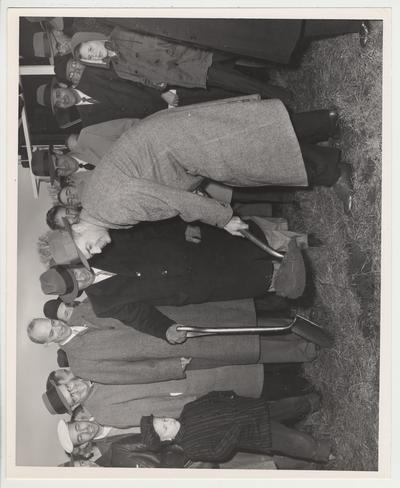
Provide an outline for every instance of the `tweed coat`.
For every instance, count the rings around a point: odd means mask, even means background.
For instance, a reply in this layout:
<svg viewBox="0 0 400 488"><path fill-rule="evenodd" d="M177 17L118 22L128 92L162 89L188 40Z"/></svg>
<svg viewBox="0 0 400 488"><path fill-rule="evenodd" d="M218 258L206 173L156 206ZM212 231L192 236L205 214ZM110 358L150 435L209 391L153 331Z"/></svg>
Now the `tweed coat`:
<svg viewBox="0 0 400 488"><path fill-rule="evenodd" d="M180 419L181 427L175 438L175 442L182 447L187 457L194 461L202 461L221 462L229 460L237 450L251 450L257 452L268 452L271 448L270 418L267 401L241 397L232 391L214 391L184 406Z"/></svg>
<svg viewBox="0 0 400 488"><path fill-rule="evenodd" d="M72 151L67 154L70 156L75 157L85 162L96 166L104 155L122 134L136 123L138 119L121 118L100 123L83 128L79 134L77 144Z"/></svg>
<svg viewBox="0 0 400 488"><path fill-rule="evenodd" d="M254 365L237 365L191 371L187 371L184 379L147 384L123 385L107 385L95 383L89 395L82 404L100 425L123 428L139 426L142 415L152 414L156 416L179 417L183 407L187 403L214 390L234 390L237 394L254 398L258 398L261 394L263 382L263 364Z"/></svg>
<svg viewBox="0 0 400 488"><path fill-rule="evenodd" d="M126 132L103 158L85 191L83 197L81 218L101 226L113 228L122 228L134 225L141 221L160 220L179 215L187 222L198 220L213 225L224 227L232 217L232 210L229 205L191 193L205 178L234 186L263 186L268 185L307 186L307 177L298 142L285 107L279 100L261 100L251 96L213 102L163 111L148 118Z"/></svg>
<svg viewBox="0 0 400 488"><path fill-rule="evenodd" d="M112 318L99 318L94 314L89 301L85 300L75 308L69 321L70 325L88 325L88 332L76 336L61 348L66 352L70 368L76 376L101 383L116 384L148 383L172 379L180 379L185 377L179 358L186 357L198 359L197 367L207 366L211 363L217 366L239 364L253 364L258 362L260 351L260 340L258 335L237 336L205 337L189 339L182 345L171 345L165 341L140 332ZM256 326L256 318L253 300L243 300L236 302L218 302L214 304L195 305L184 307L167 307L169 316L185 323L200 326L215 321L215 325L223 326L228 324L233 327L243 325ZM208 361L201 363L203 359Z"/></svg>

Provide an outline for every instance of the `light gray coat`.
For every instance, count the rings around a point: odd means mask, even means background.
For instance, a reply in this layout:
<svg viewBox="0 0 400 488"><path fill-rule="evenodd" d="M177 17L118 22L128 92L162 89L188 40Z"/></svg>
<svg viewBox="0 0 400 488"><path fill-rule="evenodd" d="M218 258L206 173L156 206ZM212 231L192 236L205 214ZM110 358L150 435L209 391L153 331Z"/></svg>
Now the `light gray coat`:
<svg viewBox="0 0 400 488"><path fill-rule="evenodd" d="M129 130L118 140L98 165L83 195L82 219L108 228L122 228L134 225L141 221L162 220L178 215L187 222L198 220L213 225L224 227L233 215L229 205L191 193L205 178L233 186L263 186L268 185L307 186L307 177L299 145L286 109L280 100L260 100L250 96L161 111L145 119Z"/></svg>

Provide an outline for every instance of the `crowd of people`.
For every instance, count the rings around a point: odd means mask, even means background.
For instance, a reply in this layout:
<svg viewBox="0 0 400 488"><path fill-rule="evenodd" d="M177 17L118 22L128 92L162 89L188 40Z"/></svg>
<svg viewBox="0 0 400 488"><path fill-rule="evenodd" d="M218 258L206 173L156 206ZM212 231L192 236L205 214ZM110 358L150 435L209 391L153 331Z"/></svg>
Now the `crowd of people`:
<svg viewBox="0 0 400 488"><path fill-rule="evenodd" d="M69 466L212 468L265 467L302 467L302 463L327 463L332 456L330 439L317 439L295 427L297 422L320 408L321 397L302 375L302 363L314 360L318 355L320 327L295 312L296 301L304 294L306 280L303 250L323 243L315 236L290 231L284 218L271 217L270 209L277 203L291 203L296 188L331 187L348 213L352 205L351 165L340 160L340 151L329 142L339 136L339 113L331 107L297 114L291 110L289 90L267 83L264 66L242 70L237 56L138 32L118 25L107 36L102 32L75 32L71 37L68 52L54 58L55 78L37 89L37 102L56 113L75 105L83 127L79 134L68 135L64 150L38 150L33 153L32 170L35 175L49 176L54 206L47 211L46 222L51 230L39 238L38 251L47 268L39 278L43 294L54 296L44 304L43 318L34 318L26 329L34 344L56 344L59 369L49 373L42 399L50 415L70 415L69 420L59 420L57 432L61 446L70 457ZM291 47L291 55L311 38L359 32L362 47L367 41L370 26L364 21L301 21L301 35ZM262 326L281 327L284 332L214 334L185 331L185 326L231 328Z"/></svg>

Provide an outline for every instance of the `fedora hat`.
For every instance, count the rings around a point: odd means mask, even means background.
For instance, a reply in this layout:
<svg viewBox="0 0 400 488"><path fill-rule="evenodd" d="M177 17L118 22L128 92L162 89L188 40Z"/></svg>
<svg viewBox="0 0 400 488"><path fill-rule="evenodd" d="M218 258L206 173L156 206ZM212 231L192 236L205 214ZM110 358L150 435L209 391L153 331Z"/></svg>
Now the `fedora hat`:
<svg viewBox="0 0 400 488"><path fill-rule="evenodd" d="M58 386L52 381L50 381L51 385L42 396L42 399L46 408L50 414L55 415L60 414L71 413L72 411L71 407L68 404L61 392Z"/></svg>
<svg viewBox="0 0 400 488"><path fill-rule="evenodd" d="M60 305L60 304L64 302L60 298L54 299L53 299L46 302L43 307L43 312L46 318L53 319L58 319L57 313Z"/></svg>
<svg viewBox="0 0 400 488"><path fill-rule="evenodd" d="M55 262L59 265L77 264L82 263L86 269L91 270L90 266L86 258L76 245L73 237L71 225L67 219L63 218L65 230L54 230L48 237L50 252Z"/></svg>
<svg viewBox="0 0 400 488"><path fill-rule="evenodd" d="M69 433L69 423L65 422L64 420L60 420L57 427L57 432L59 441L63 449L69 454L71 454L73 450L74 446Z"/></svg>
<svg viewBox="0 0 400 488"><path fill-rule="evenodd" d="M51 185L57 178L57 173L55 164L56 162L56 157L52 151L50 147L48 150L37 150L32 154L32 158L31 165L33 174L37 176L49 176Z"/></svg>
<svg viewBox="0 0 400 488"><path fill-rule="evenodd" d="M38 104L47 107L51 109L54 114L57 109L54 104L54 100L52 94L53 88L59 88L60 86L56 78L57 77L53 77L49 83L41 85L37 88L36 95L36 100Z"/></svg>
<svg viewBox="0 0 400 488"><path fill-rule="evenodd" d="M80 294L78 283L72 270L65 266L57 265L51 267L39 277L43 294L48 294L59 295L63 302L70 303Z"/></svg>

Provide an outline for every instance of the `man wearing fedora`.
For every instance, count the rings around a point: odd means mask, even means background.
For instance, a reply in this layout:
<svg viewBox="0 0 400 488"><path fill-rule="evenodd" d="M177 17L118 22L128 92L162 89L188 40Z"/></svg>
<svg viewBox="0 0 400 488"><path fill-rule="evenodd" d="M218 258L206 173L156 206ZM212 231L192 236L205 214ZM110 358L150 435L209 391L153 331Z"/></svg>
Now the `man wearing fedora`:
<svg viewBox="0 0 400 488"><path fill-rule="evenodd" d="M198 397L211 391L216 387L221 390L234 390L239 394L254 398L259 398L262 392L264 378L262 365L228 365L221 367L209 369L189 370L180 379L139 384L130 384L118 385L97 383L75 377L66 382L59 383L58 379L49 384L42 398L46 407L51 414L58 414L71 413L78 405L82 405L88 415L101 425L119 428L127 428L139 425L141 416L150 413L168 416L178 416L184 405Z"/></svg>

